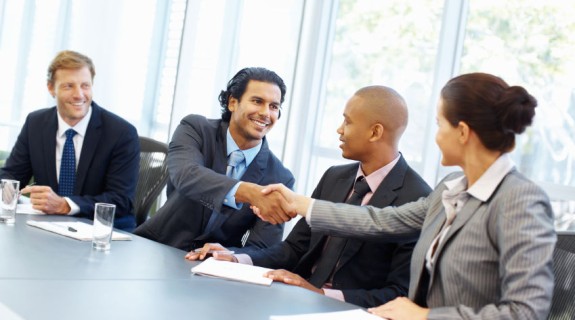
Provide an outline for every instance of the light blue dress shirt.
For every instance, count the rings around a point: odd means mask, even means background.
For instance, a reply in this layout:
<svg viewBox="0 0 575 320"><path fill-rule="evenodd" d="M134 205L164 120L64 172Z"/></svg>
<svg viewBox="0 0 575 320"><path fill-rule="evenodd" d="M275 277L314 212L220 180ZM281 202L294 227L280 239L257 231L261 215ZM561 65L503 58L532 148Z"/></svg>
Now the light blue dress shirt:
<svg viewBox="0 0 575 320"><path fill-rule="evenodd" d="M244 150L241 150L245 157L245 161L239 164L235 169L238 174L238 178L242 177L248 167L257 155L261 149L262 144L261 141L258 145L252 148ZM236 209L241 209L242 204L237 204L235 199L235 195L242 181L238 181L230 191L226 195L224 199L223 204L229 207ZM227 142L227 157L235 150L239 150L238 146L232 137L228 129L226 134Z"/></svg>

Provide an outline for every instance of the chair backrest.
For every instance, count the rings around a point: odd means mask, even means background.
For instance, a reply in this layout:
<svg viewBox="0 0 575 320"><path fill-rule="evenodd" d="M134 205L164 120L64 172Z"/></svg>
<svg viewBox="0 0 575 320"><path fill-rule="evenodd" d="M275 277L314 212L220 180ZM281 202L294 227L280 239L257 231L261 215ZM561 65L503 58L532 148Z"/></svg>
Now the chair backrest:
<svg viewBox="0 0 575 320"><path fill-rule="evenodd" d="M549 320L568 320L575 319L575 231L557 231L558 238L553 258L555 275L555 285L554 292Z"/></svg>
<svg viewBox="0 0 575 320"><path fill-rule="evenodd" d="M145 137L139 137L140 145L140 164L138 180L134 202L136 223L138 225L142 224L148 217L150 209L166 185L168 180L167 161L168 145L164 143Z"/></svg>

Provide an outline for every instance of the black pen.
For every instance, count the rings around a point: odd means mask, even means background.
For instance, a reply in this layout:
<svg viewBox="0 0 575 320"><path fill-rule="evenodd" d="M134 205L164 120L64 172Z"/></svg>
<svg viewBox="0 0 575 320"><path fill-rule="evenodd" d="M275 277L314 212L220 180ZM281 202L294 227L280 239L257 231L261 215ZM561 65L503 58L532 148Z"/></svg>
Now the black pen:
<svg viewBox="0 0 575 320"><path fill-rule="evenodd" d="M63 225L59 223L53 222L51 222L52 225L62 228L64 228L69 231L72 232L77 232L77 229L74 228L70 226Z"/></svg>

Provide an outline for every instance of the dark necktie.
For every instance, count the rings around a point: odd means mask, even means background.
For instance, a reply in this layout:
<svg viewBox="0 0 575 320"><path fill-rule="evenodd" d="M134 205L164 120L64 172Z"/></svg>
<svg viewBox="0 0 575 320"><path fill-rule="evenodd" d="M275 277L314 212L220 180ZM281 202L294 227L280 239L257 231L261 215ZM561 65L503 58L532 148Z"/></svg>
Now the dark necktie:
<svg viewBox="0 0 575 320"><path fill-rule="evenodd" d="M245 159L243 152L240 150L234 150L230 155L228 161L228 165L226 171L226 175L235 179L239 179L238 173L237 166L242 163ZM205 233L212 231L216 226L216 221L222 219L219 219L222 214L214 210L211 215L206 226Z"/></svg>
<svg viewBox="0 0 575 320"><path fill-rule="evenodd" d="M65 132L66 136L66 139L63 150L60 167L59 183L58 188L58 194L61 196L69 196L73 195L74 190L75 186L76 176L76 169L75 150L73 140L73 138L76 133L73 129L69 129Z"/></svg>
<svg viewBox="0 0 575 320"><path fill-rule="evenodd" d="M311 284L319 288L323 286L330 278L335 268L347 241L346 238L328 236L326 242L327 242L314 271L309 280ZM367 193L371 191L367 182L363 176L358 178L352 194L346 202L346 203L356 205L361 205L362 200Z"/></svg>

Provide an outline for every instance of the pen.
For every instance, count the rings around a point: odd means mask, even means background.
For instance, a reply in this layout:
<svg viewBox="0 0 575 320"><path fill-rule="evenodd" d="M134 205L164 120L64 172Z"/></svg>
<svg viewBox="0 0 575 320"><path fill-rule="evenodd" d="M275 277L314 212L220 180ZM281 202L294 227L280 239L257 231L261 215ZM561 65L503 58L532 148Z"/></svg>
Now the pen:
<svg viewBox="0 0 575 320"><path fill-rule="evenodd" d="M208 254L212 254L217 252L219 254L232 254L236 253L234 251L224 250L210 250L206 253ZM195 253L199 253L203 250L200 248L194 250Z"/></svg>
<svg viewBox="0 0 575 320"><path fill-rule="evenodd" d="M26 186L26 187L30 187L35 185L36 183L35 181L27 185ZM19 196L23 195L22 194L21 190L19 190L18 195Z"/></svg>
<svg viewBox="0 0 575 320"><path fill-rule="evenodd" d="M52 222L51 224L61 228L65 228L67 230L71 232L77 232L77 229L74 228L70 226L67 226Z"/></svg>

